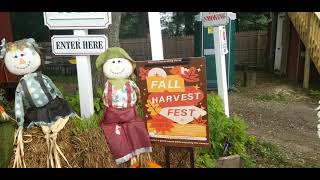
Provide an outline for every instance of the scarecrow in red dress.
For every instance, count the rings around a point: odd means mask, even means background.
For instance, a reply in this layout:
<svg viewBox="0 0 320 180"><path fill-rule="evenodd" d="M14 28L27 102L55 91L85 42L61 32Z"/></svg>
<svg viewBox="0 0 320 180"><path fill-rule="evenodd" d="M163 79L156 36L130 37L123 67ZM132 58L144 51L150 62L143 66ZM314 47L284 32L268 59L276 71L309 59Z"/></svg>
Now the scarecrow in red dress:
<svg viewBox="0 0 320 180"><path fill-rule="evenodd" d="M150 154L152 150L150 139L146 127L145 123L138 115L136 104L138 98L137 94L140 95L139 89L134 81L130 80L130 78L133 73L135 66L134 62L128 54L122 48L116 47L109 48L97 58L96 65L97 69L101 71L102 70L104 74L108 79L105 85L103 96L104 104L106 108L103 119L100 125L104 133L105 137L116 163L121 164L131 160L131 167L142 167L142 164L147 164L146 167L161 167L151 160ZM147 155L147 162L140 161L142 153L143 154Z"/></svg>

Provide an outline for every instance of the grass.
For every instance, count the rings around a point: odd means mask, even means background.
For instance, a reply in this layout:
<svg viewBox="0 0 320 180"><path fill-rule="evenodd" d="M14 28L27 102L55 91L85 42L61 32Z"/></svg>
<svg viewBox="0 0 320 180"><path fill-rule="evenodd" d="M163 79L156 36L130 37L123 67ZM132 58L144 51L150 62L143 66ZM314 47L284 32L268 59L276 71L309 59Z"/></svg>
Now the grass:
<svg viewBox="0 0 320 180"><path fill-rule="evenodd" d="M257 140L257 141L250 145L248 148L249 153L254 162L255 166L255 167L272 168L304 168L315 167L319 167L319 165L312 164L305 162L300 162L296 159L295 158L291 159L285 158L277 146L271 143L265 142L261 140Z"/></svg>
<svg viewBox="0 0 320 180"><path fill-rule="evenodd" d="M256 96L256 99L262 101L269 101L284 102L288 101L290 98L290 93L289 95L286 91L282 90L281 91L265 94L260 94Z"/></svg>
<svg viewBox="0 0 320 180"><path fill-rule="evenodd" d="M84 118L78 119L80 118L75 118L71 120L73 127L74 132L77 134L85 132L91 129L98 128L99 126L99 124L102 118L102 113L98 114L94 114L89 118Z"/></svg>
<svg viewBox="0 0 320 180"><path fill-rule="evenodd" d="M77 76L71 76L55 75L49 75L49 76L54 83L72 84L77 84L78 78L77 80Z"/></svg>

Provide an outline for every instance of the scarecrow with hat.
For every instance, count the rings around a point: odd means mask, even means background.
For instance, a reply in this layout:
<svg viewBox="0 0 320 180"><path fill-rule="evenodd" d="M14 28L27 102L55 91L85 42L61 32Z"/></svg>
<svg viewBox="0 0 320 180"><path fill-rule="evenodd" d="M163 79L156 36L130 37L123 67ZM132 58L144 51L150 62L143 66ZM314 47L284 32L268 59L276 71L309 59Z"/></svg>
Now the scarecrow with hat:
<svg viewBox="0 0 320 180"><path fill-rule="evenodd" d="M136 104L140 91L135 82L129 79L134 73L135 64L131 57L126 52L124 49L117 47L109 48L97 58L96 66L99 71L103 71L108 80L105 84L103 95L103 99L105 107L105 113L100 125L104 133L105 137L117 165L130 161L131 161L131 168L144 167L161 167L152 160L150 154L152 150L150 139L144 122L138 114Z"/></svg>

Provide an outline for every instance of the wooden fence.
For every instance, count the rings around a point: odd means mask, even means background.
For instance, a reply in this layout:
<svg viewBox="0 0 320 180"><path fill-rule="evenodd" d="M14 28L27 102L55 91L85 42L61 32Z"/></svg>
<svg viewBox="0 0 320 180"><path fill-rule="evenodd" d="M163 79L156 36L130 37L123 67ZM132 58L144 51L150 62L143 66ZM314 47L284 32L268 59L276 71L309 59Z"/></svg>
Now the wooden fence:
<svg viewBox="0 0 320 180"><path fill-rule="evenodd" d="M254 31L252 32L240 32L236 34L236 48L234 52L236 60L235 65L245 64L249 64L255 66L261 67L265 66L267 57L267 45L268 39L266 31ZM194 36L186 36L184 37L163 37L163 43L164 57L165 59L172 58L190 57L194 56ZM46 63L44 69L47 73L57 74L61 73L65 75L73 75L76 73L76 69L75 65L70 65L67 60L72 57L56 56L52 54L51 47L50 43L46 42L47 43L41 43L41 46L44 47L43 52L44 52L43 56ZM121 47L125 49L132 58L136 60L151 60L151 47L149 38L136 38L134 39L120 39ZM62 67L55 67L60 66Z"/></svg>
<svg viewBox="0 0 320 180"><path fill-rule="evenodd" d="M240 32L236 33L236 47L235 51L236 55L236 63L237 65L242 64L248 64L259 67L264 67L266 64L268 49L267 51L268 41L268 36L267 31L253 31L249 32Z"/></svg>
<svg viewBox="0 0 320 180"><path fill-rule="evenodd" d="M194 56L194 37L192 36L187 36L183 37L173 37L163 38L163 45L164 57L165 59L169 58L186 57L190 57ZM148 60L152 59L151 52L150 38L138 38L136 39L121 39L120 41L121 47L125 49L129 54L130 56L136 60Z"/></svg>

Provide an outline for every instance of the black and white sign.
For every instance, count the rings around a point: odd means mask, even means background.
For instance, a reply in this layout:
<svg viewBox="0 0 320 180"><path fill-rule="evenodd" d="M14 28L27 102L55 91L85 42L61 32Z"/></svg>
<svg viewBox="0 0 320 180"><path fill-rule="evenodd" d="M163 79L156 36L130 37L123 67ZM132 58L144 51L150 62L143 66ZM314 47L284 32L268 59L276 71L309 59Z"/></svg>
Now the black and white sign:
<svg viewBox="0 0 320 180"><path fill-rule="evenodd" d="M202 22L204 27L208 27L211 26L213 27L218 26L222 26L228 24L228 20L229 21L227 12L203 12L202 15Z"/></svg>
<svg viewBox="0 0 320 180"><path fill-rule="evenodd" d="M111 23L111 12L44 12L44 24L50 28L48 29L73 29L71 30L80 29L106 29Z"/></svg>
<svg viewBox="0 0 320 180"><path fill-rule="evenodd" d="M52 50L55 55L73 55L77 56L82 55L98 55L104 52L108 46L107 36L103 35L89 35L85 36L65 35L55 35L51 38L52 46Z"/></svg>

